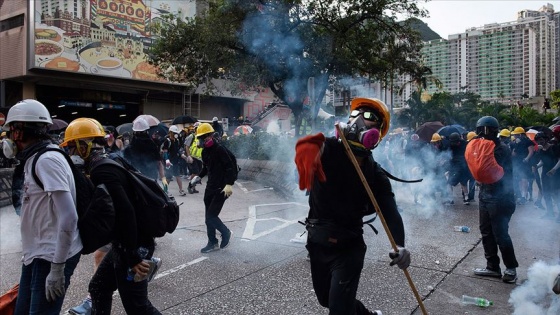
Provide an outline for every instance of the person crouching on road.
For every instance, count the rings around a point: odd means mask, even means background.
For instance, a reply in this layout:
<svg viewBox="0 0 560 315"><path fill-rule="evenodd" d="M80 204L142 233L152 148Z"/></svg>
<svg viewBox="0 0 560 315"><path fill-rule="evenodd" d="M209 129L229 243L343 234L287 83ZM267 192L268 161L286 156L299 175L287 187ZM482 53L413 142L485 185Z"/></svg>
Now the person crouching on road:
<svg viewBox="0 0 560 315"><path fill-rule="evenodd" d="M124 309L127 314L161 314L151 303L148 298L148 280L137 281L129 279L129 270L142 277L146 277L150 269L150 265L141 258L139 248L144 248L148 253L142 258L151 259L155 245L153 237L147 234L137 225L137 221L134 202L135 188L131 184L124 168L119 168L109 164L96 164L101 161L109 158L104 149L105 139L105 132L97 120L85 118L80 118L71 122L66 129L64 141L61 145L67 147L70 155L78 155L83 159L86 172L95 186L104 183L114 203L115 213L115 233L111 248L102 260L89 284L89 290L92 301L92 314L111 314L113 292L118 289Z"/></svg>
<svg viewBox="0 0 560 315"><path fill-rule="evenodd" d="M335 137L326 138L322 133L301 138L297 143L295 161L299 175L299 188L310 190L309 201L310 208L306 223L308 237L306 247L309 253L313 286L319 303L330 310L330 314L381 314L380 310L371 312L356 298L356 294L367 248L363 236L363 217L374 212L374 207L342 143ZM402 219L397 209L392 187L386 174L378 163L373 159L371 151L387 133L389 128L390 114L385 104L378 99L356 98L351 101L351 111L349 123L343 128L352 150L369 185L399 249L397 253L390 251L391 265L397 264L401 269L406 269L410 263L410 253L405 247L405 233Z"/></svg>
<svg viewBox="0 0 560 315"><path fill-rule="evenodd" d="M207 228L208 244L201 249L201 253L206 253L226 248L229 244L232 236L232 233L218 217L226 200L232 193L232 187L235 175L233 162L221 144L217 143L214 138L215 131L211 125L207 123L203 123L198 126L196 133L196 137L198 142L198 147L202 147L202 160L203 166L199 176L195 176L191 181L191 185L196 185L204 176L208 175L208 178L204 195L205 215L205 221ZM221 233L221 242L218 246L218 240L216 236L216 230Z"/></svg>

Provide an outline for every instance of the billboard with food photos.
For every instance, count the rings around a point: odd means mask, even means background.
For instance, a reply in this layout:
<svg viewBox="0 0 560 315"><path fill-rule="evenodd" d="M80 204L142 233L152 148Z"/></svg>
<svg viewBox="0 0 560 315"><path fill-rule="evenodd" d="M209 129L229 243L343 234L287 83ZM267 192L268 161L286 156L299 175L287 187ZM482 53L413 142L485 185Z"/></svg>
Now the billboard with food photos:
<svg viewBox="0 0 560 315"><path fill-rule="evenodd" d="M33 19L30 44L30 56L32 68L43 68L51 70L86 73L87 74L170 83L156 74L161 70L147 62L147 55L150 47L159 35L153 32L151 26L162 21L162 16L166 14L176 14L182 18L195 16L195 0L34 0L30 0Z"/></svg>

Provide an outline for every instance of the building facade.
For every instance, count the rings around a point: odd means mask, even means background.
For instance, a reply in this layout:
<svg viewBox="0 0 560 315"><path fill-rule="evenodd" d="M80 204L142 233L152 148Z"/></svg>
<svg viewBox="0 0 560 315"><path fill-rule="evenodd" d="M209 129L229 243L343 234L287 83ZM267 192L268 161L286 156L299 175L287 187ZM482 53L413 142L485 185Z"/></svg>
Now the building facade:
<svg viewBox="0 0 560 315"><path fill-rule="evenodd" d="M94 117L103 124L116 126L131 121L140 114L151 114L163 120L186 114L202 119L248 116L246 109L248 103L254 105L254 99L229 96L204 96L176 82L171 82L157 75L162 71L149 64L147 56L150 46L159 36L150 31L150 24L161 19L164 14L173 13L185 18L206 11L207 1L190 0L180 1L146 0L0 0L0 112L6 114L10 106L22 99L36 99L44 103L54 117L68 121L81 117ZM262 108L271 102L263 101Z"/></svg>
<svg viewBox="0 0 560 315"><path fill-rule="evenodd" d="M450 35L447 40L443 39L426 42L423 51L426 64L443 83L445 91L452 93L468 91L481 95L484 100L505 102L509 101L514 102L525 97L549 97L552 90L560 89L559 65L560 67L559 40L559 12L554 12L553 5L549 4L536 11L526 10L519 12L517 21L491 24L469 29L463 33ZM430 86L430 92L436 92L435 86Z"/></svg>

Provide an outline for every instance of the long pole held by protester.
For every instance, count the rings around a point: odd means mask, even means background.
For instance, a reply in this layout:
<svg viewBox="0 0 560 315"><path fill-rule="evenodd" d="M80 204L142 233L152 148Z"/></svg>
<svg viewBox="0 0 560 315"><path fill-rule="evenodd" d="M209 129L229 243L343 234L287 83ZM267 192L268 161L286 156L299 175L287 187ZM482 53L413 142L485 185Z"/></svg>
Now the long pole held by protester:
<svg viewBox="0 0 560 315"><path fill-rule="evenodd" d="M335 125L338 134L345 148L347 154L349 158L354 166L371 201L387 235L394 251L398 252L397 245L391 233L374 195L368 184L364 175L353 153L343 132L338 124ZM428 314L426 310L422 300L417 290L407 269L402 269L405 275L419 305L424 315Z"/></svg>

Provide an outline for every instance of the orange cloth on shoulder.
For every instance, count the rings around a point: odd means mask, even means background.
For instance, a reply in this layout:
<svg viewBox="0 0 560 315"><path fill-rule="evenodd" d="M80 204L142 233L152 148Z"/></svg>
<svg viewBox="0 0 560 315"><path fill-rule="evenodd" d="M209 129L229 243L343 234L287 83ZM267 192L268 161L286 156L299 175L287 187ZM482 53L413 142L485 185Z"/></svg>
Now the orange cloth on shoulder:
<svg viewBox="0 0 560 315"><path fill-rule="evenodd" d="M326 138L322 133L318 133L318 134L306 136L298 140L296 144L296 150L295 161L299 176L299 187L301 191L305 189L310 190L312 187L315 176L322 182L326 181L326 177L323 170L321 160L321 150Z"/></svg>

